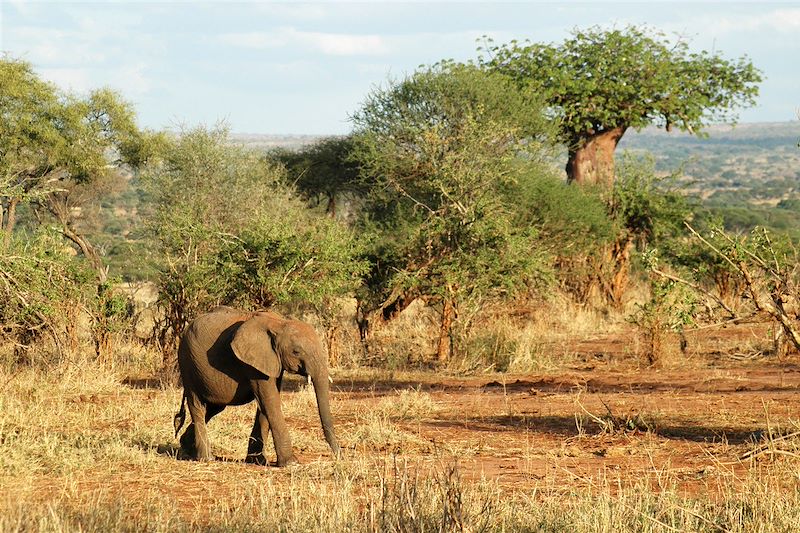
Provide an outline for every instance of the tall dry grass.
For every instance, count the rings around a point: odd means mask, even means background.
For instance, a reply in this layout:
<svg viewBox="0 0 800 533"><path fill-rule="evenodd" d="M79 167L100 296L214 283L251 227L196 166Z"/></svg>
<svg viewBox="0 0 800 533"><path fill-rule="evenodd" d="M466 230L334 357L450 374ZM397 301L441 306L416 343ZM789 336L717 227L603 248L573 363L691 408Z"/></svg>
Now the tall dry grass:
<svg viewBox="0 0 800 533"><path fill-rule="evenodd" d="M458 373L505 372L526 372L556 369L575 359L575 352L567 340L594 338L618 332L629 326L626 321L626 311L611 312L577 304L566 294L554 293L547 300L525 301L516 304L505 302L485 305L478 309L461 309L451 336L455 355L443 370ZM358 363L393 370L439 366L436 356L436 347L439 339L441 318L437 310L417 300L391 320L374 327L365 350L347 343L359 342L356 335L343 336L342 332L352 329L354 325L344 322L337 330L346 341L338 345L349 354L361 353Z"/></svg>
<svg viewBox="0 0 800 533"><path fill-rule="evenodd" d="M525 303L516 308L509 308L506 303L495 307L490 306L471 318L461 335L459 351L460 357L452 366L459 371L498 372L513 372L520 373L553 370L575 361L576 355L573 341L577 339L592 339L619 332L625 327L624 313L610 313L578 304L565 295L554 292L549 299Z"/></svg>
<svg viewBox="0 0 800 533"><path fill-rule="evenodd" d="M796 463L789 458L757 465L742 474L713 476L714 490L686 493L672 471L655 467L631 486L600 477L582 479L565 472L559 485L547 479L519 489L499 485L491 479L465 480L459 465L466 452L432 445L410 429L415 421L434 419L446 408L420 389L402 391L357 409L340 399L333 401L340 437L347 452L342 460L334 463L321 436L311 388L283 394L294 442L304 464L284 470L243 464L254 407L229 408L209 425L216 461L205 463L178 460L170 421L180 399L180 390L148 381L125 380L130 369L119 363L113 370L87 359L78 364L68 363L43 371L34 367L0 367L0 531L334 531L543 531L556 532L699 531L770 532L800 530L800 500ZM753 450L778 449L776 442ZM796 454L795 448L784 448L788 455Z"/></svg>
<svg viewBox="0 0 800 533"><path fill-rule="evenodd" d="M121 341L112 360L97 361L85 345L57 360L49 358L45 344L33 359L42 365L19 366L10 356L0 358L0 531L356 531L547 531L551 532L640 531L800 531L800 498L795 441L754 445L754 454L769 455L770 462L750 464L743 474L701 477L697 491L686 493L684 480L668 469L653 468L631 485L600 477L583 479L565 471L558 485L551 478L519 487L500 486L493 480L462 476L461 462L476 458L474 445L457 441L431 442L414 429L417 424L435 420L449 409L422 388L400 390L367 402L350 402L334 396L333 407L345 458L334 463L322 437L312 388L300 386L282 396L295 448L304 464L284 470L243 464L254 406L228 408L208 425L216 462L202 463L180 460L171 422L180 400L181 390L152 378L161 366L161 354ZM448 372L555 371L576 360L571 342L623 331L625 316L600 313L555 297L534 309L496 310L474 316ZM347 370L348 376L366 381L392 381L394 370L423 363L426 353L432 353L438 324L428 309L411 307L410 312L376 335L379 360L357 360L362 348L340 344L341 361L348 367L381 362L386 370ZM266 454L274 459L270 443ZM493 445L502 448L501 436ZM334 379L345 373L334 370Z"/></svg>

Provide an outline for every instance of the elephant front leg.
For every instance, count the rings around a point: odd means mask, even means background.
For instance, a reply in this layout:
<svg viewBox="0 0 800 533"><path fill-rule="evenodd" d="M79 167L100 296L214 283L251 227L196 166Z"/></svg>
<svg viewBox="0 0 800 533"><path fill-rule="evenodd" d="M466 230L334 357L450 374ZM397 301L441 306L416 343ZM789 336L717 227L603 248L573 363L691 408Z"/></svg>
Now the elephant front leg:
<svg viewBox="0 0 800 533"><path fill-rule="evenodd" d="M291 441L288 430L281 408L280 395L274 378L252 381L252 386L261 411L266 415L272 434L277 457L277 466L281 467L298 462L293 452Z"/></svg>
<svg viewBox="0 0 800 533"><path fill-rule="evenodd" d="M260 408L257 408L253 427L249 441L246 459L246 463L253 463L266 466L267 462L264 452L265 440L269 434L270 428L269 421Z"/></svg>

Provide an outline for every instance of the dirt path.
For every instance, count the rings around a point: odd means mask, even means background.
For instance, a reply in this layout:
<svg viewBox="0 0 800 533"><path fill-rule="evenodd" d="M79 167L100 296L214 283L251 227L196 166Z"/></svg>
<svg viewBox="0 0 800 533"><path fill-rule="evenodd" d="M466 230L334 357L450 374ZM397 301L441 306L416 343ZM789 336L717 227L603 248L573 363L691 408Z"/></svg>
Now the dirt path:
<svg viewBox="0 0 800 533"><path fill-rule="evenodd" d="M31 411L30 423L44 428L25 448L14 448L0 479L6 503L64 501L79 511L97 502L121 502L137 512L164 506L196 524L222 509L235 509L269 490L283 498L286 490L331 497L343 491L379 490L394 464L401 463L430 477L456 463L462 480L483 481L507 491L542 497L567 495L572 491L613 491L631 487L676 488L679 493L727 497L738 489L747 490L748 479L768 479L770 488L796 486L800 477L800 438L775 440L798 429L800 364L764 359L737 361L733 351L710 335L703 339L712 349L680 369L642 369L631 356L623 356L619 338L583 341L574 366L536 374L457 377L438 373L336 372L332 400L338 435L346 454L341 462L334 462L321 434L312 389L301 390L301 381L288 381L283 397L284 409L301 465L285 469L248 465L242 461L252 423L253 405L228 409L208 425L216 460L208 463L178 460L171 419L180 401L180 390L160 388L157 380L132 378L117 384L88 384L62 398L38 397L39 411ZM18 430L9 425L3 435L15 440ZM779 453L760 448L769 441Z"/></svg>
<svg viewBox="0 0 800 533"><path fill-rule="evenodd" d="M688 491L708 489L707 476L738 476L753 465L739 459L763 441L768 421L776 433L793 429L791 422L800 412L800 367L791 364L751 367L698 369L687 371L663 370L574 370L554 375L518 375L499 379L456 378L373 382L352 380L337 384L336 398L343 407L343 423L410 390L429 395L438 407L435 414L396 422L399 427L426 443L392 452L430 456L449 452L457 455L464 475L469 479L491 478L504 487L519 488L589 484L610 480L632 483L653 472L669 473L672 481L678 480Z"/></svg>

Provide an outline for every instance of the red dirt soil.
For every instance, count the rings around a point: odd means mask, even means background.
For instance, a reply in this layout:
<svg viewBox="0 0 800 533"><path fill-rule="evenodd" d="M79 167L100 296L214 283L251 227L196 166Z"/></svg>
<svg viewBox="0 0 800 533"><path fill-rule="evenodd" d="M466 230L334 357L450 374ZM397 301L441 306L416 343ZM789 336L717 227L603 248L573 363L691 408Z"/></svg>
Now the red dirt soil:
<svg viewBox="0 0 800 533"><path fill-rule="evenodd" d="M779 457L759 452L769 429L776 436L796 431L794 421L800 411L800 368L796 357L783 361L761 356L749 344L753 338L768 340L764 329L750 327L700 333L690 338L690 352L676 356L661 368L643 368L629 352L631 339L621 335L572 343L575 364L555 371L529 374L458 377L429 372L384 379L363 378L357 373L339 372L333 387L333 405L346 462L355 456L381 461L407 460L410 465L442 465L457 461L462 478L468 481L486 479L505 490L557 494L567 491L631 486L641 482L675 484L683 494L721 494L763 467L781 461L796 461L792 452ZM201 507L210 494L233 489L236 480L289 477L292 469L332 463L312 408L307 413L287 417L302 465L282 470L243 464L240 457L206 463L175 460L169 449L155 471L152 465L129 465L115 472L81 472L69 482L76 492L86 494L99 491L112 498L141 490L169 498L188 514ZM405 389L417 391L434 406L429 412L406 417L387 409L390 425L408 438L398 444L365 443L354 434L367 414L397 403ZM155 393L148 383L131 380L127 390L148 400ZM34 483L37 489L59 490L61 482L53 478ZM285 403L297 396L290 381L284 394ZM216 418L208 428L212 439L215 431Z"/></svg>

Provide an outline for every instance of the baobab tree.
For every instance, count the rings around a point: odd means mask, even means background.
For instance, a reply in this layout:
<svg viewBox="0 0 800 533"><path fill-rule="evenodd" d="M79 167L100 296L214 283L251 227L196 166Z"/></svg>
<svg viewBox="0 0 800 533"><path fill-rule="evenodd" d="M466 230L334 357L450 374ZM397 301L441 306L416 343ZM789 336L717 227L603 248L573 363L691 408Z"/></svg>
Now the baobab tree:
<svg viewBox="0 0 800 533"><path fill-rule="evenodd" d="M560 45L511 42L497 47L490 41L482 49L478 62L483 68L508 74L522 86L543 96L552 114L560 123L561 139L569 149L566 170L569 182L611 187L614 179L614 153L618 143L628 129L656 125L670 131L673 127L698 135L709 122L736 121L736 108L754 105L762 75L746 56L733 60L724 59L718 52L691 52L685 39L670 40L662 33L631 26L624 29L605 30L598 27L576 32Z"/></svg>

